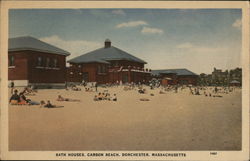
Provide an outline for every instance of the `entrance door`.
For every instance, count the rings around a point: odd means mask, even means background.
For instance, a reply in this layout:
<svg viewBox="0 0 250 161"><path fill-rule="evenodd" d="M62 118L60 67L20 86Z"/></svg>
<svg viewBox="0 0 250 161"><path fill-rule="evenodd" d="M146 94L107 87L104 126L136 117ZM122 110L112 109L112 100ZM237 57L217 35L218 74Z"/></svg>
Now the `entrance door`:
<svg viewBox="0 0 250 161"><path fill-rule="evenodd" d="M86 82L90 81L89 80L88 72L84 72L83 75L83 80Z"/></svg>
<svg viewBox="0 0 250 161"><path fill-rule="evenodd" d="M128 81L128 75L126 74L125 73L122 77L122 81L123 83L127 83Z"/></svg>

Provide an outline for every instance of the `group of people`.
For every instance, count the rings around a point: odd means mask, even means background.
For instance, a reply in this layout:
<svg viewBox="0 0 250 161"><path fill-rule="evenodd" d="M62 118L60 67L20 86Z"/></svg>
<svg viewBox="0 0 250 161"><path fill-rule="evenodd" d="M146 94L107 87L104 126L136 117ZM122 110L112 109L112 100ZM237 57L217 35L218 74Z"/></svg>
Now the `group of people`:
<svg viewBox="0 0 250 161"><path fill-rule="evenodd" d="M26 98L25 94L26 90L23 91L18 94L18 90L14 90L14 92L10 98L9 103L13 105L38 105L41 103L34 101L33 101L30 99Z"/></svg>
<svg viewBox="0 0 250 161"><path fill-rule="evenodd" d="M40 105L40 107L45 107L50 108L57 107L59 106L54 105L53 106L49 100L48 100L46 104L44 100L43 102L43 100L39 102L33 101L32 100L27 98L25 95L26 88L25 90L21 92L18 95L18 90L14 90L14 91L9 100L9 103L12 105Z"/></svg>
<svg viewBox="0 0 250 161"><path fill-rule="evenodd" d="M96 101L106 100L111 101L117 101L117 97L116 94L112 94L114 95L112 97L111 94L107 92L102 92L104 93L99 92L98 95L95 95L93 100Z"/></svg>

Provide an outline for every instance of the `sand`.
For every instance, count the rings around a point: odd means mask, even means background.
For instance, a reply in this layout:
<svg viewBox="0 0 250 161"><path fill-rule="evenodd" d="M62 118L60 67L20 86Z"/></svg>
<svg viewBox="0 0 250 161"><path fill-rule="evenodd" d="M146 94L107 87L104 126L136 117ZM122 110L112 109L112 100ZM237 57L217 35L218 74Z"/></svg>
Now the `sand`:
<svg viewBox="0 0 250 161"><path fill-rule="evenodd" d="M60 150L149 150L241 150L241 90L239 89L229 94L222 94L223 98L215 97L206 97L203 95L190 95L188 89L178 93L170 92L163 94L159 94L159 89L152 90L147 94L139 94L136 90L126 91L122 90L122 87L113 87L108 89L111 93L117 93L118 102L106 101L92 101L96 92L74 91L67 91L63 89L49 89L39 90L36 96L26 96L34 101L47 100L51 100L52 104L65 106L61 108L42 108L38 105L34 106L9 106L9 150L26 150L30 151L35 150ZM82 102L59 102L55 100L59 94L68 98L80 99ZM147 98L151 101L140 101L139 98ZM100 92L106 88L99 88ZM149 95L154 92L154 96Z"/></svg>

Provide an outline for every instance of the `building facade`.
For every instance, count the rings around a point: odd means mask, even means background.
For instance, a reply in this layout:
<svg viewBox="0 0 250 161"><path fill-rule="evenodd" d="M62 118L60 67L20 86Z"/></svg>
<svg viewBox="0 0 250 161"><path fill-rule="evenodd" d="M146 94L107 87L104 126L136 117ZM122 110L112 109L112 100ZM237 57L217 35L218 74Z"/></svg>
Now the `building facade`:
<svg viewBox="0 0 250 161"><path fill-rule="evenodd" d="M164 69L162 70L152 70L152 77L155 78L160 79L162 85L175 85L179 84L184 85L197 85L198 77L198 75L186 69Z"/></svg>
<svg viewBox="0 0 250 161"><path fill-rule="evenodd" d="M133 82L136 83L141 82L141 83L149 81L151 72L149 69L145 69L144 66L146 62L122 50L115 47L111 46L111 41L107 39L104 44L104 47L82 55L72 59L68 61L70 63L70 67L67 68L67 81L77 83L84 81L89 82L96 82L100 84L113 83L121 82L124 83L129 83Z"/></svg>
<svg viewBox="0 0 250 161"><path fill-rule="evenodd" d="M13 81L16 86L24 86L33 85L37 87L51 87L51 88L55 87L64 86L66 79L66 58L69 54L67 51L63 50L32 37L19 37L17 38L13 38L9 39L8 60L9 60L8 65L8 77L9 81Z"/></svg>

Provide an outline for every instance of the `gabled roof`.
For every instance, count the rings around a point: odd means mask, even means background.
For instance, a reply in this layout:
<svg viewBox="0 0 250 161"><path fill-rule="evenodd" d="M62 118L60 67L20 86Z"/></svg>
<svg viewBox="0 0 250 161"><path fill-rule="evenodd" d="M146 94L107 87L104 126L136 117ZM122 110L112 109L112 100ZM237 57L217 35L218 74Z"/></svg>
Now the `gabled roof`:
<svg viewBox="0 0 250 161"><path fill-rule="evenodd" d="M87 53L72 59L67 62L72 63L84 63L95 62L106 63L110 63L107 61L114 60L125 60L137 62L141 63L146 64L146 62L126 52L115 47L111 46L112 47L104 48L103 47L93 51Z"/></svg>
<svg viewBox="0 0 250 161"><path fill-rule="evenodd" d="M152 70L152 75L169 74L175 74L179 76L184 75L198 75L194 73L184 68L185 69L168 69L156 70Z"/></svg>
<svg viewBox="0 0 250 161"><path fill-rule="evenodd" d="M27 50L43 52L55 54L65 55L66 56L70 55L70 53L64 50L49 44L37 39L33 37L27 36L23 37L21 37L11 38L9 40L9 44L8 51L20 51Z"/></svg>

